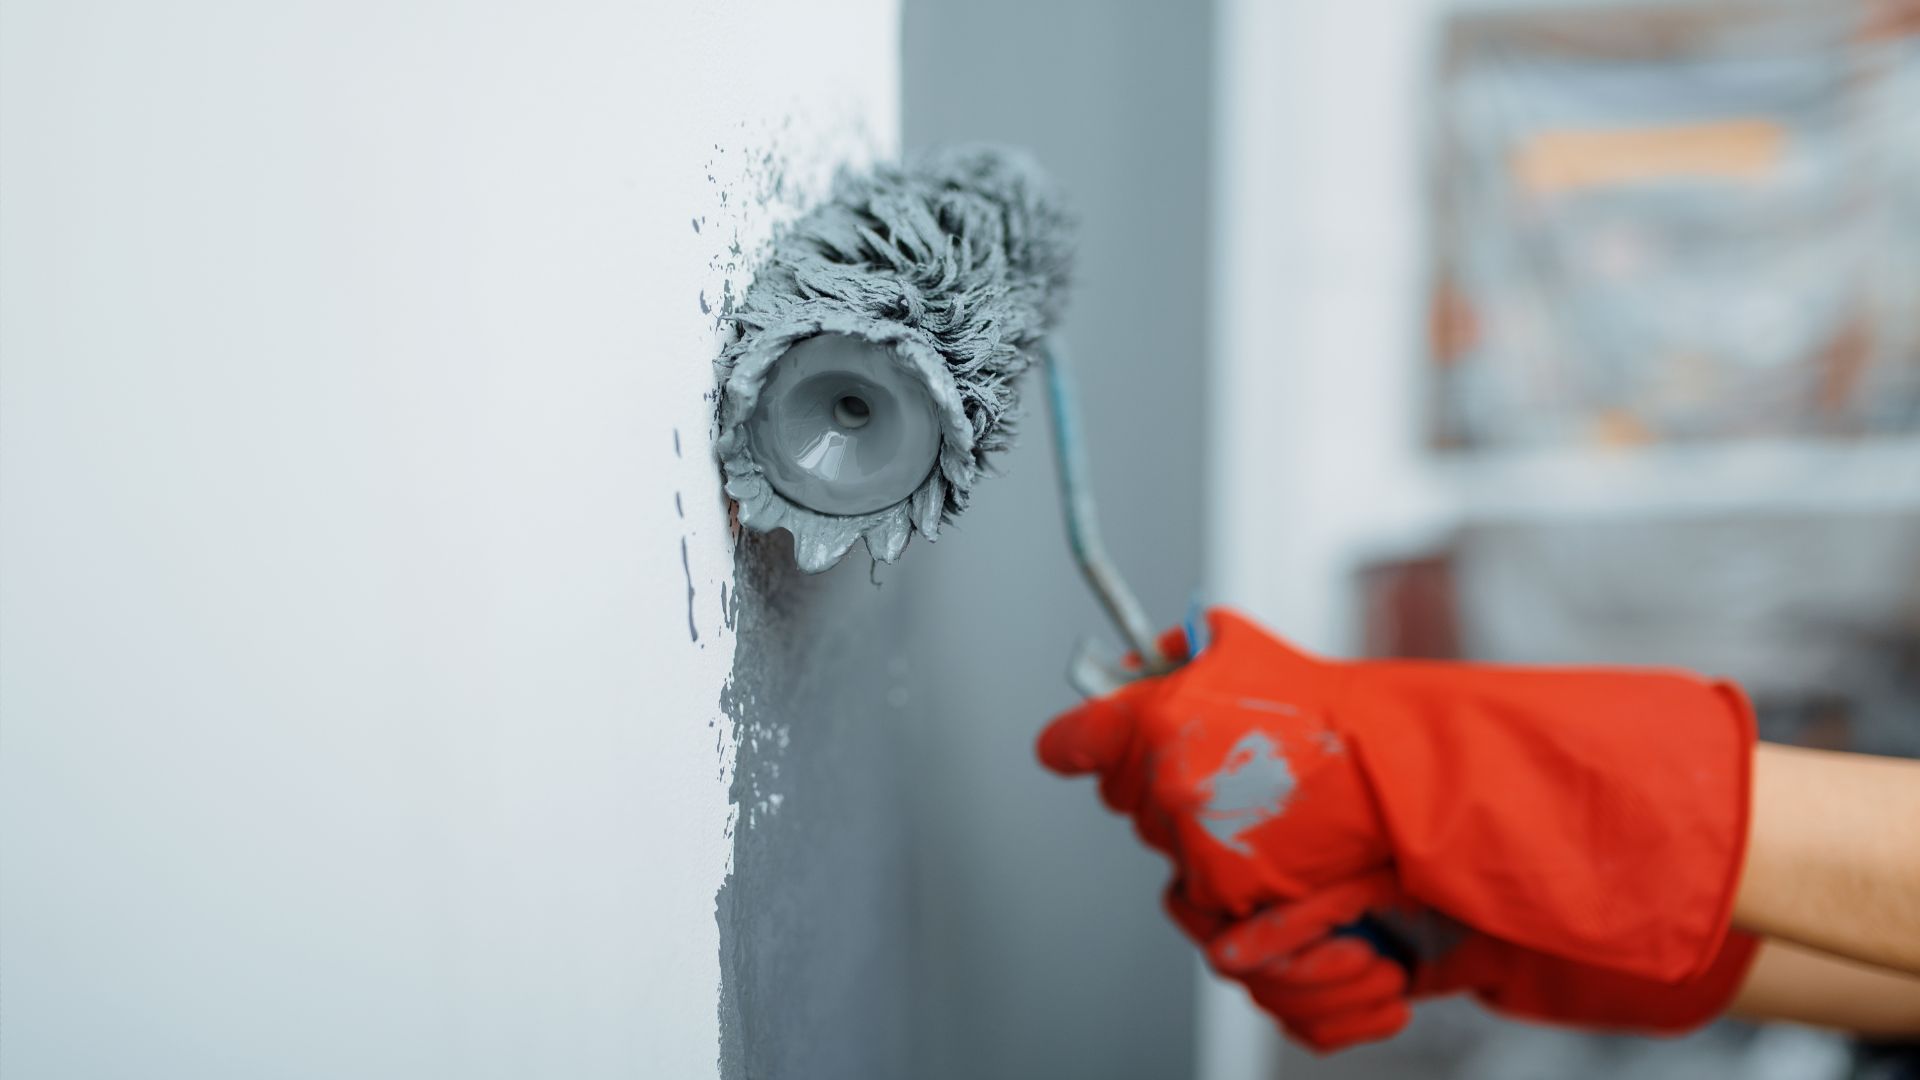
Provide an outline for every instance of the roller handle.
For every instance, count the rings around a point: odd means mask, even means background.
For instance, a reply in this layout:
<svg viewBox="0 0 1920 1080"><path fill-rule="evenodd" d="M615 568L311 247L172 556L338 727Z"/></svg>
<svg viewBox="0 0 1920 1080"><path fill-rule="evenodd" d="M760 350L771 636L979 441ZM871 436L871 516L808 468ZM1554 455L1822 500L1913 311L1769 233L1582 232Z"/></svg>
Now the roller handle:
<svg viewBox="0 0 1920 1080"><path fill-rule="evenodd" d="M1418 956L1412 945L1405 937L1382 920L1372 915L1365 915L1334 930L1334 936L1360 939L1370 945L1375 953L1400 967L1411 986L1417 972Z"/></svg>
<svg viewBox="0 0 1920 1080"><path fill-rule="evenodd" d="M1090 481L1080 437L1075 394L1063 343L1051 338L1043 345L1041 358L1048 391L1059 483L1071 553L1097 599L1141 661L1141 670L1126 672L1101 661L1088 642L1083 641L1069 669L1069 679L1087 698L1106 694L1142 675L1164 674L1180 665L1159 651L1152 627L1138 601L1110 559L1099 536ZM1402 967L1411 983L1416 963L1416 952L1404 938L1377 918L1366 916L1337 928L1335 935L1363 939L1380 955ZM1205 648L1205 626L1196 603L1185 621L1190 659Z"/></svg>
<svg viewBox="0 0 1920 1080"><path fill-rule="evenodd" d="M1046 382L1060 492L1070 550L1089 587L1130 648L1141 658L1141 669L1135 676L1165 674L1179 665L1160 653L1154 628L1134 593L1127 585L1105 549L1098 528L1091 481L1080 436L1077 401L1064 344L1051 337L1042 346L1041 362Z"/></svg>

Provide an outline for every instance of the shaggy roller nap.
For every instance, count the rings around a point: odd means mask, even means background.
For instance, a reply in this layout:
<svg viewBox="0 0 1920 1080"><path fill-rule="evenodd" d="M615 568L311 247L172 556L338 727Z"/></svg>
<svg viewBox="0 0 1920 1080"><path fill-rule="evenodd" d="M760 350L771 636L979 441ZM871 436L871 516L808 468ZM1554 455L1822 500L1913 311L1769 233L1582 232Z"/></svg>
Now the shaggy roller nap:
<svg viewBox="0 0 1920 1080"><path fill-rule="evenodd" d="M1055 323L1065 299L1073 226L1051 184L1027 156L999 148L972 146L934 151L910 163L838 178L831 200L799 219L774 240L771 253L729 319L738 333L716 362L721 387L717 452L742 525L762 533L784 528L794 536L797 563L809 573L830 568L861 538L875 560L893 562L916 530L936 540L940 525L962 511L989 455L1010 445L1017 401L1016 381L1031 363L1030 351ZM746 430L769 372L791 345L822 332L845 334L893 347L894 358L925 384L940 413L942 440L936 468L907 500L875 512L854 516L825 515L795 504L775 491L752 456Z"/></svg>

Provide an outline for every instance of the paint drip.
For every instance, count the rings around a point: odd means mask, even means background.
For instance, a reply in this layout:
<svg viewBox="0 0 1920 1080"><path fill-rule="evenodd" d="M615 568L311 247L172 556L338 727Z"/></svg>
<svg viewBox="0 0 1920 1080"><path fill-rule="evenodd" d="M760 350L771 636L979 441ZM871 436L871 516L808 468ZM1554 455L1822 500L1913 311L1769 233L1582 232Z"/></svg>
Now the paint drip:
<svg viewBox="0 0 1920 1080"><path fill-rule="evenodd" d="M727 320L738 334L715 362L721 387L716 452L742 525L757 532L789 531L799 568L812 573L830 568L860 539L876 561L896 561L915 531L935 541L941 525L963 511L992 454L1012 444L1018 403L1016 381L1032 362L1032 350L1057 321L1065 299L1073 226L1052 184L1026 155L996 147L966 146L933 151L907 164L840 176L829 199L774 239L770 255ZM780 494L755 456L748 428L774 368L794 345L826 333L844 335L881 347L902 372L926 389L941 438L933 466L912 494L891 505L859 514L827 514Z"/></svg>

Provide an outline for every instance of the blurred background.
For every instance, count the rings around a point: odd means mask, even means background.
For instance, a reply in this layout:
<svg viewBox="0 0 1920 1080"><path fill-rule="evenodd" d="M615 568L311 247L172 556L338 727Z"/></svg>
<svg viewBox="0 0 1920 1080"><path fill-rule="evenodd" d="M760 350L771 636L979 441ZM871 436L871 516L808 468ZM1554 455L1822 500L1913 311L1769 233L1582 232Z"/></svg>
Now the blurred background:
<svg viewBox="0 0 1920 1080"><path fill-rule="evenodd" d="M1249 609L1283 633L1334 654L1682 665L1739 679L1756 697L1766 738L1881 753L1920 755L1920 4L1905 2L1157 3L906 0L903 63L905 145L986 138L1031 146L1080 202L1085 237L1067 335L1080 361L1102 512L1117 555L1157 618L1172 622L1194 591ZM1722 1024L1677 1042L1601 1038L1504 1023L1462 1004L1432 1005L1393 1043L1318 1060L1281 1045L1235 990L1210 981L1156 910L1164 869L1082 789L1038 774L1026 757L1037 724L1072 700L1054 672L1072 636L1103 625L1054 540L1056 508L1042 442L1028 439L933 560L909 560L912 753L921 757L915 806L915 1075L1162 1077L1836 1077L1877 1075L1872 1050L1817 1032Z"/></svg>

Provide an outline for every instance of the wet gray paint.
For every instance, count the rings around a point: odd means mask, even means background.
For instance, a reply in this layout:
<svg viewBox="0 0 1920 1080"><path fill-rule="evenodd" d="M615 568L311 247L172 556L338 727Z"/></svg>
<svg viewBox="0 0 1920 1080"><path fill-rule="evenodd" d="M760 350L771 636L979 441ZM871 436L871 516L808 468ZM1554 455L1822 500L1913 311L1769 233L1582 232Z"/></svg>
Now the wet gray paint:
<svg viewBox="0 0 1920 1080"><path fill-rule="evenodd" d="M1233 745L1220 769L1210 779L1203 808L1198 816L1199 823L1221 844L1249 856L1253 851L1242 838L1245 833L1282 814L1296 786L1294 774L1279 742L1265 732L1255 731L1245 735Z"/></svg>
<svg viewBox="0 0 1920 1080"><path fill-rule="evenodd" d="M831 194L777 235L740 303L726 318L739 333L715 363L721 379L720 427L715 445L741 525L756 532L789 531L795 538L796 563L808 571L824 571L860 541L874 560L894 562L915 532L935 540L943 522L965 510L973 484L986 473L991 456L1009 445L1017 407L1015 383L1064 304L1072 246L1072 222L1052 181L1023 150L958 144L915 154L907 162L842 173ZM785 494L767 475L749 428L772 373L791 349L826 333L878 345L900 375L924 389L940 439L937 465L908 497L870 512L823 512Z"/></svg>
<svg viewBox="0 0 1920 1080"><path fill-rule="evenodd" d="M687 538L683 535L680 540L681 555L687 590L687 618L690 640L697 643L699 636L694 607L696 592L691 575Z"/></svg>
<svg viewBox="0 0 1920 1080"><path fill-rule="evenodd" d="M902 624L900 591L869 586L863 559L816 577L799 573L786 535L742 534L728 619L738 628L737 659L721 704L734 721L738 750L731 795L739 814L733 833L733 872L715 900L722 950L722 1076L726 1079L879 1080L909 1076L909 852L899 773L899 717L884 688L894 675L885 657Z"/></svg>
<svg viewBox="0 0 1920 1080"><path fill-rule="evenodd" d="M722 950L723 1077L911 1077L915 1080L1029 1076L1177 1080L1191 1071L1194 952L1158 910L1165 868L1083 785L1059 782L1034 764L1030 741L1047 715L1074 700L1060 675L1074 636L1104 625L1065 553L1042 420L1037 418L959 524L936 546L918 545L878 590L858 557L814 578L798 573L786 535L742 535L734 588L720 603L739 634L734 673L723 702L736 727L734 870L715 902ZM1198 577L1206 171L1208 10L1147 3L908 0L904 30L908 144L994 137L1037 149L1087 214L1076 315L1071 320L1108 540L1151 609L1176 617ZM1084 117L1115 108L1129 117L1125 137ZM714 307L734 310L731 279Z"/></svg>
<svg viewBox="0 0 1920 1080"><path fill-rule="evenodd" d="M732 723L715 737L723 777L731 770L730 870L714 901L720 944L720 1072L728 1080L777 1077L870 1080L907 1076L907 888L910 880L894 740L898 725L884 715L882 656L899 634L898 592L877 593L865 584L864 564L809 578L797 571L790 537L735 530L734 580L719 583L719 634L735 633L734 667L719 702ZM743 216L789 220L823 193L789 184L780 136L773 132L748 149L745 172L725 185L708 175L718 206L732 202ZM715 227L713 269L727 278L700 298L716 318L734 309L746 274L764 255ZM719 480L718 461L700 461ZM823 150L810 135L807 154ZM716 143L716 157L735 155Z"/></svg>

